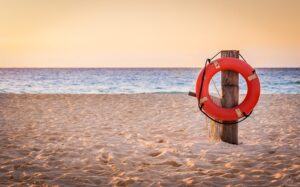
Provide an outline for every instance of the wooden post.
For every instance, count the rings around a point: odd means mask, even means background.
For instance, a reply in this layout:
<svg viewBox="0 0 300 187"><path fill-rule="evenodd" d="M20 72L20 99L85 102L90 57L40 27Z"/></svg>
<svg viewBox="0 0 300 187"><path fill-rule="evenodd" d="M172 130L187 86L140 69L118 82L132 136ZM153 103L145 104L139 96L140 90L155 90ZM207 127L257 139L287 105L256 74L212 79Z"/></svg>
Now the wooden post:
<svg viewBox="0 0 300 187"><path fill-rule="evenodd" d="M221 76L222 97L221 99L213 98L213 100L215 104L220 105L225 108L230 108L234 106L238 105L239 99L239 74L235 72L229 71L222 71ZM236 124L228 125L224 125L217 123L214 122L210 120L207 120L209 124L209 138L212 140L217 141L221 140L228 143L234 144L238 144L238 125ZM221 52L221 57L228 57L239 58L239 51L237 50L224 50L222 51Z"/></svg>
<svg viewBox="0 0 300 187"><path fill-rule="evenodd" d="M227 71L222 71L221 76L222 93L222 97L221 101L222 107L229 108L236 106L239 102L239 75L237 72ZM234 144L238 144L238 126L237 124L233 124L231 125L223 125L223 129L221 137L222 141ZM227 51L221 51L221 57L228 57L239 58L239 51L237 50L229 50Z"/></svg>

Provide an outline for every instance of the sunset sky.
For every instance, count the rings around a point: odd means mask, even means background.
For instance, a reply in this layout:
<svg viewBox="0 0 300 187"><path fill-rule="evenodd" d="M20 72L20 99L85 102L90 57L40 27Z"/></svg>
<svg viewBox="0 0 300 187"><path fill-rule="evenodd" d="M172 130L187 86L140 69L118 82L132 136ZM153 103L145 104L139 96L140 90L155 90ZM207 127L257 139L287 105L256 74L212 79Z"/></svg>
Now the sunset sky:
<svg viewBox="0 0 300 187"><path fill-rule="evenodd" d="M239 49L251 65L258 67L300 67L300 0L168 0L86 0L0 0L0 67L198 67L203 65L203 61L223 49Z"/></svg>

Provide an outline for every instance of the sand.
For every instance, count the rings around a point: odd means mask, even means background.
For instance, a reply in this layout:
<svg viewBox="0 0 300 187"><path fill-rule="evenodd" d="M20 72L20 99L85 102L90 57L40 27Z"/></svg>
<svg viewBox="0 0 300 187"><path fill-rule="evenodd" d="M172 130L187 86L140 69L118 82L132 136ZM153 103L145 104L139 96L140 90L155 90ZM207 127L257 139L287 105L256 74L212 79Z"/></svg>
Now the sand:
<svg viewBox="0 0 300 187"><path fill-rule="evenodd" d="M0 186L12 185L17 186L31 185L36 186L46 185L71 186L227 186L300 186L300 95L262 95L259 103L251 117L239 125L239 145L233 145L221 142L217 143L208 140L208 131L205 125L205 117L198 111L195 98L182 94L144 94L122 95L28 95L0 94Z"/></svg>

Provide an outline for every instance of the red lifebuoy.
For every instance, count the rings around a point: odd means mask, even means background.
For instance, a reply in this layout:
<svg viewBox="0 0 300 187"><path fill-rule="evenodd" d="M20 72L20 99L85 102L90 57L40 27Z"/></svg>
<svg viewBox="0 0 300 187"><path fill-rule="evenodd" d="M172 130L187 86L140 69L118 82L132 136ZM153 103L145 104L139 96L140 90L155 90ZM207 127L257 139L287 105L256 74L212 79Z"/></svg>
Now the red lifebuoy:
<svg viewBox="0 0 300 187"><path fill-rule="evenodd" d="M260 95L260 84L259 79L253 68L248 64L244 61L240 60L236 58L220 58L213 61L206 66L205 74L204 79L202 83L202 78L204 71L204 67L201 71L198 77L196 85L196 95L199 100L199 104L203 104L202 109L211 117L217 120L222 121L235 121L244 116L244 114L249 114L253 109L257 103ZM241 104L232 108L223 108L214 104L209 94L209 84L213 76L220 71L225 71L223 70L228 70L237 72L241 74L246 81L248 90L245 98ZM202 85L201 96L200 95L200 91L201 83Z"/></svg>

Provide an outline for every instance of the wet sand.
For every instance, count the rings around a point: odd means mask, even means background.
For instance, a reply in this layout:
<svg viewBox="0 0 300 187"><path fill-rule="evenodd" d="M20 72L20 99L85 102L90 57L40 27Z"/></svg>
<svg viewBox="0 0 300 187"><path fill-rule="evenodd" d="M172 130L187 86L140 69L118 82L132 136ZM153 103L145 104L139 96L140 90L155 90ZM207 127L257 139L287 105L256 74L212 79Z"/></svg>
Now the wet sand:
<svg viewBox="0 0 300 187"><path fill-rule="evenodd" d="M227 186L300 186L300 95L262 95L259 103L251 117L239 125L239 145L234 145L210 142L204 116L198 111L195 99L184 94L147 94L125 95L28 95L0 94L0 186L12 185L17 186L31 185L36 186L46 185L71 186Z"/></svg>

